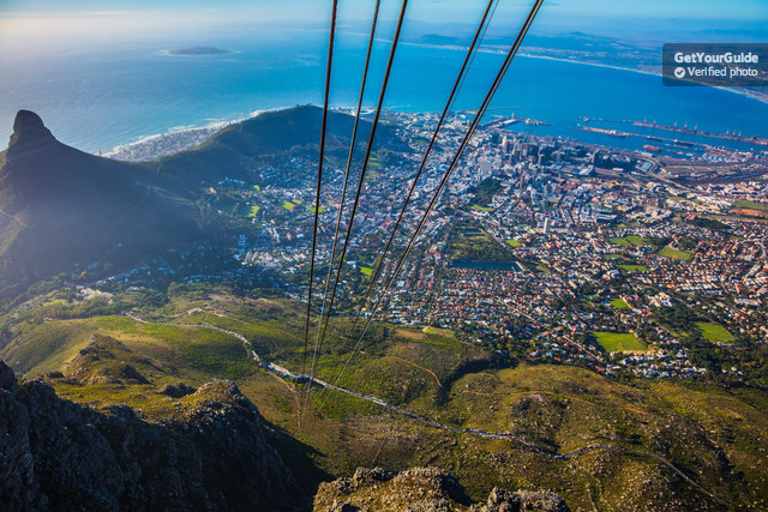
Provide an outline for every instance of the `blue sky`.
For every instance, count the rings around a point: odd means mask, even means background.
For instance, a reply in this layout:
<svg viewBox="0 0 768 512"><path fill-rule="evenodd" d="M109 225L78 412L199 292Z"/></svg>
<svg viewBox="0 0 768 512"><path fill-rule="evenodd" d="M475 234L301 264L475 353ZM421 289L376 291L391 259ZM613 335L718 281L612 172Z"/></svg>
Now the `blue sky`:
<svg viewBox="0 0 768 512"><path fill-rule="evenodd" d="M105 12L149 10L179 10L184 11L208 9L220 11L235 9L273 19L277 18L286 19L296 18L307 19L322 17L330 1L314 0L218 0L114 0L108 1L84 0L0 0L0 12L24 13L29 12ZM667 18L672 17L702 19L768 19L768 2L764 0L546 0L543 8L559 15L586 15L604 17L618 17ZM479 0L411 0L410 9L416 18L435 20L442 18L454 19L462 13L474 13L483 2ZM341 0L342 9L354 11L365 17L372 2L357 0ZM531 3L523 0L502 0L500 9L518 9ZM385 0L383 5L394 4L399 2Z"/></svg>
<svg viewBox="0 0 768 512"><path fill-rule="evenodd" d="M254 22L271 23L275 26L316 24L325 28L330 12L330 0L32 0L0 0L0 52L15 52L35 46L78 45L143 40L176 34L195 35L200 39L219 33L254 30ZM659 41L697 39L697 35L719 31L734 35L733 42L750 32L752 40L763 40L768 26L768 0L546 0L531 33L558 33L578 31L627 39L632 38ZM412 28L416 22L432 23L429 30L451 36L460 25L468 26L478 22L485 0L410 0L407 16ZM341 27L364 31L363 24L354 22L369 19L374 0L339 0ZM492 31L518 26L533 0L501 0ZM393 20L399 11L400 0L382 0L382 20Z"/></svg>

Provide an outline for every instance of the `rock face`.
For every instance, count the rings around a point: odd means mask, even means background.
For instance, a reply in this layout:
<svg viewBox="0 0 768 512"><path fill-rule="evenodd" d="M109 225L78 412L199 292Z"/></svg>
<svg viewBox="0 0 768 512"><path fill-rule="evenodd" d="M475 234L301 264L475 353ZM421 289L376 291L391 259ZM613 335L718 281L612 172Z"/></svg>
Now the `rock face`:
<svg viewBox="0 0 768 512"><path fill-rule="evenodd" d="M494 488L488 498L487 504L474 509L478 512L507 512L528 511L551 512L568 512L569 510L563 498L555 493L547 491L538 491L534 492L523 490L512 493L503 489Z"/></svg>
<svg viewBox="0 0 768 512"><path fill-rule="evenodd" d="M388 472L380 468L368 469L361 468L350 478L342 478L332 482L321 484L314 502L314 512L447 512L456 511L479 512L517 512L521 511L544 512L570 512L563 498L554 493L543 491L538 492L520 491L515 493L494 488L485 505L473 504L455 477L445 471L433 468L416 468L399 473Z"/></svg>
<svg viewBox="0 0 768 512"><path fill-rule="evenodd" d="M22 109L16 117L8 149L0 153L0 217L0 294L10 296L19 292L12 287L21 287L63 271L71 271L75 265L87 265L110 254L109 262L117 264L131 263L156 250L184 246L201 235L196 219L198 210L193 202L155 186L159 170L158 164L131 164L107 159L84 153L57 141L38 115Z"/></svg>
<svg viewBox="0 0 768 512"><path fill-rule="evenodd" d="M14 131L10 139L8 151L6 158L9 163L22 159L27 156L34 153L43 151L58 142L45 126L41 118L33 112L25 110L20 110L17 114L14 123Z"/></svg>
<svg viewBox="0 0 768 512"><path fill-rule="evenodd" d="M230 382L214 381L196 391L197 405L184 422L174 421L158 424L142 421L130 407L116 405L105 413L59 398L48 384L36 381L19 384L8 367L0 361L0 511L59 510L63 511L172 510L280 510L286 508L295 490L295 479L269 441L271 435L257 409Z"/></svg>
<svg viewBox="0 0 768 512"><path fill-rule="evenodd" d="M175 384L169 384L164 386L158 393L174 398L178 399L192 394L196 391L193 387L186 384L182 382Z"/></svg>

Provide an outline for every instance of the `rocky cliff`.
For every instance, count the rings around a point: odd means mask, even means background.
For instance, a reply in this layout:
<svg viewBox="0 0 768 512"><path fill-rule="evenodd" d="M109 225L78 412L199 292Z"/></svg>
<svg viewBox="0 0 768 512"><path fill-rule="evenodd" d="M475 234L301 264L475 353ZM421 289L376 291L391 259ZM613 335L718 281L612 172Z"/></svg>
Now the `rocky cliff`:
<svg viewBox="0 0 768 512"><path fill-rule="evenodd" d="M109 254L112 262L132 261L154 250L172 248L178 243L184 243L198 236L198 227L194 220L195 208L192 204L156 187L157 164L132 164L114 161L81 152L58 141L35 112L18 111L8 149L0 153L0 295L13 296L15 286L28 284L79 265L80 270Z"/></svg>
<svg viewBox="0 0 768 512"><path fill-rule="evenodd" d="M45 127L41 118L33 112L25 110L20 110L17 114L14 123L14 131L11 137L8 150L6 156L6 163L11 164L24 158L31 155L42 152L57 144L56 140L49 130Z"/></svg>
<svg viewBox="0 0 768 512"><path fill-rule="evenodd" d="M59 398L50 386L40 381L19 383L6 365L0 361L0 510L9 511L55 510L59 511L176 510L280 510L288 507L296 486L294 477L270 443L275 433L270 430L254 405L243 396L233 383L215 381L200 388L194 395L196 402L185 421L170 420L157 424L143 420L128 406L116 406L100 411Z"/></svg>
<svg viewBox="0 0 768 512"><path fill-rule="evenodd" d="M511 492L494 488L485 504L473 504L456 478L444 471L433 468L416 468L396 474L378 468L373 469L358 469L352 478L342 478L330 483L321 484L314 503L314 512L450 512L454 511L483 512L517 512L521 511L544 512L568 512L569 510L562 497L547 491L532 492L528 491Z"/></svg>

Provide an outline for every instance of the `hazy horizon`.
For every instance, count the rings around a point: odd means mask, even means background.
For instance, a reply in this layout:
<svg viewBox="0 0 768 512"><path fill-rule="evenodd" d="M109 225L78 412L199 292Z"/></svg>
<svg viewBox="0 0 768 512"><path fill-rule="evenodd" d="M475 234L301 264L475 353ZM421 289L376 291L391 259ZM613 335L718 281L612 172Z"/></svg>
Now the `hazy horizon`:
<svg viewBox="0 0 768 512"><path fill-rule="evenodd" d="M327 29L331 3L299 0L277 4L263 1L249 2L237 0L215 3L200 0L188 2L170 1L101 2L84 0L69 2L64 9L61 3L48 0L9 0L0 2L0 56L24 51L68 49L93 44L115 44L161 39L186 38L191 42L217 36L225 30L228 35L258 30L262 24L288 29ZM531 36L578 32L607 36L617 36L627 40L650 40L669 41L696 38L703 40L726 37L735 42L756 42L767 37L765 3L759 0L736 0L726 3L711 0L666 2L661 0L641 3L579 0L568 2L545 2L531 33ZM480 17L485 4L466 5L456 0L410 1L407 13L406 31L429 32L444 35L471 29ZM499 4L488 35L506 34L519 26L530 5L528 1L510 0ZM371 13L373 2L340 2L338 20L340 30L366 29ZM401 3L395 0L384 0L381 9L381 21L390 22L396 18Z"/></svg>

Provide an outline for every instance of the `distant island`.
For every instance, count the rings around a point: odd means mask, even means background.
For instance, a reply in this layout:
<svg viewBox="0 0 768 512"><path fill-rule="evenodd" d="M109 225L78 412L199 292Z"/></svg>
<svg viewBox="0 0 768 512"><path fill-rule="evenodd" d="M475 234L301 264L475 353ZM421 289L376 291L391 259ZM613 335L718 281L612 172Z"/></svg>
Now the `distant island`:
<svg viewBox="0 0 768 512"><path fill-rule="evenodd" d="M170 55L182 55L186 56L203 55L211 55L228 54L232 52L230 50L222 49L214 47L193 47L189 48L185 48L167 50L163 53Z"/></svg>

